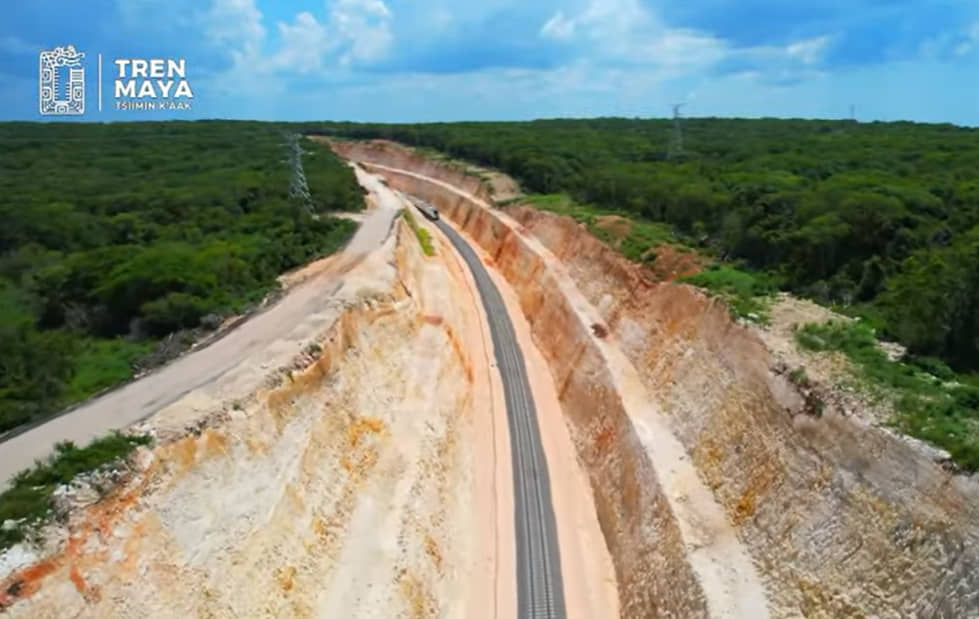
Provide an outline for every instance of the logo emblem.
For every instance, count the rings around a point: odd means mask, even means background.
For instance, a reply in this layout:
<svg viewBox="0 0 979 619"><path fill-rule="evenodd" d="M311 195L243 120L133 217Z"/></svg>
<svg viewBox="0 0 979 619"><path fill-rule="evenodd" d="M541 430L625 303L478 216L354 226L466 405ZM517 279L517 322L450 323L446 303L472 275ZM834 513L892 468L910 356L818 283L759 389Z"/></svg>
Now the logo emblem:
<svg viewBox="0 0 979 619"><path fill-rule="evenodd" d="M51 50L41 51L39 57L39 106L41 115L83 115L85 110L85 71L81 63L84 53L77 52L72 44Z"/></svg>

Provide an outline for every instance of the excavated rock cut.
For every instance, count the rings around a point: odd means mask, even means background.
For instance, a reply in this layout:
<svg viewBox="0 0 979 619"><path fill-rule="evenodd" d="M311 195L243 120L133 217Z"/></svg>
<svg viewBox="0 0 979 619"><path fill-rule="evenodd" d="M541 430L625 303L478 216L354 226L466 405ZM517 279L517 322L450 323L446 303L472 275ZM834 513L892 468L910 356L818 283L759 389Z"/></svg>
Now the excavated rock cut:
<svg viewBox="0 0 979 619"><path fill-rule="evenodd" d="M426 261L411 230L399 223L394 239L346 279L350 294L340 293L337 306L309 319L315 338L286 365L271 372L246 363L223 379L227 385L253 385L253 389L215 411L195 407L206 399L191 395L154 416L145 427L162 438L157 446L138 453L131 478L102 501L72 513L63 543L38 562L15 571L2 583L0 603L11 617L258 616L331 616L358 617L473 616L466 608L477 534L471 530L472 478L473 407L469 351L455 339L462 308L440 297L449 286L443 271ZM432 306L440 308L439 320L433 320Z"/></svg>
<svg viewBox="0 0 979 619"><path fill-rule="evenodd" d="M591 477L600 522L617 571L624 616L690 616L724 613L709 601L714 594L695 558L700 544L716 544L717 536L694 540L676 519L686 497L663 494L664 481L675 489L673 472L656 467L643 433L645 422L663 418L695 467L699 484L706 484L764 581L772 616L979 617L979 493L973 481L945 472L891 433L833 414L817 418L803 413L803 397L772 366L771 355L751 328L733 322L725 307L689 286L656 283L568 218L515 206L505 215L481 203L491 197L460 173L389 142L336 144L337 151L350 158L375 164L396 188L428 200L479 243L518 292L538 346L548 359L581 460ZM627 415L608 368L614 356L601 348L607 344L620 350L637 374L653 412ZM573 307L575 295L555 279L569 278L589 308ZM417 174L475 193L470 198ZM599 332L581 322L594 309ZM543 254L557 256L561 264L546 264Z"/></svg>

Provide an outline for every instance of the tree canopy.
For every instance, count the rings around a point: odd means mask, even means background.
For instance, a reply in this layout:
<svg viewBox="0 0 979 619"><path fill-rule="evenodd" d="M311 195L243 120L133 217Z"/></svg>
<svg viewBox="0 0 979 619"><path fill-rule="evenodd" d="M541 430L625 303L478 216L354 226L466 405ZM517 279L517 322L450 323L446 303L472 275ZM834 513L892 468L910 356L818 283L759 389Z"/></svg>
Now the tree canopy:
<svg viewBox="0 0 979 619"><path fill-rule="evenodd" d="M311 124L306 129L355 138L383 138L441 150L449 155L502 169L517 178L527 190L544 193L562 191L581 202L628 212L669 225L708 251L770 274L785 289L868 316L915 353L940 356L960 369L979 369L979 280L976 276L979 242L979 130L949 125L810 120L687 119L683 124L685 150L681 156L668 157L671 121L599 117L585 120L543 120L528 122L391 125L332 123Z"/></svg>
<svg viewBox="0 0 979 619"><path fill-rule="evenodd" d="M349 168L323 146L304 139L302 161L312 200L306 202L290 196L292 127L267 123L202 121L190 122L95 124L0 123L0 363L0 433L130 375L130 362L151 348L154 340L176 331L198 327L203 318L242 311L274 289L279 273L337 249L351 234L353 223L329 216L330 212L362 209L362 192ZM104 376L94 376L86 364L107 368Z"/></svg>

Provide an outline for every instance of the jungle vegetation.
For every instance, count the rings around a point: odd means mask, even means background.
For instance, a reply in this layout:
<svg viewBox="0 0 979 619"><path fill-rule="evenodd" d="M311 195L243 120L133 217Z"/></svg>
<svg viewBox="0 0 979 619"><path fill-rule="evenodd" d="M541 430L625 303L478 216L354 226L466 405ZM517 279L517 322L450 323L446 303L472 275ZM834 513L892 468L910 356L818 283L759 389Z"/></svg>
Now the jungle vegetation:
<svg viewBox="0 0 979 619"><path fill-rule="evenodd" d="M84 123L0 123L0 401L0 432L43 417L131 376L135 368L167 335L219 324L223 316L247 310L276 288L277 274L339 248L351 234L354 223L329 216L330 212L362 209L362 193L350 169L320 144L303 139L303 164L311 199L290 197L291 169L288 127L267 123L202 121L198 122Z"/></svg>
<svg viewBox="0 0 979 619"><path fill-rule="evenodd" d="M979 469L979 403L973 388L979 368L979 129L951 125L812 120L690 118L683 122L683 151L670 147L672 121L619 118L386 125L342 123L314 124L306 130L353 138L390 139L505 171L519 180L526 192L566 195L578 211L628 213L634 220L666 225L670 234L716 259L715 268L689 280L739 301L738 313L764 313L750 301L755 292L783 289L861 318L861 328L845 337L823 338L822 349L838 349L851 357L875 385L886 387L898 401L898 424L910 433L947 448L961 466ZM866 333L903 343L910 353L903 363L893 363L868 350ZM528 201L546 203L539 195Z"/></svg>
<svg viewBox="0 0 979 619"><path fill-rule="evenodd" d="M629 212L653 222L664 222L699 247L747 268L768 273L784 289L868 316L887 335L905 344L916 354L941 357L959 369L979 369L979 129L931 124L804 120L685 119L683 154L669 158L670 121L599 117L586 120L542 120L533 122L390 125L334 123L311 126L315 130L357 138L385 138L438 150L459 158L501 169L517 178L526 190L545 194L562 192L579 202Z"/></svg>
<svg viewBox="0 0 979 619"><path fill-rule="evenodd" d="M948 125L811 120L686 119L682 154L670 149L671 121L620 118L412 124L194 122L95 124L0 123L0 347L0 432L53 411L130 375L133 367L166 336L217 322L223 315L246 309L274 289L276 274L340 246L353 225L328 216L330 211L362 208L361 193L349 169L318 144L303 141L303 162L312 201L291 199L288 133L323 133L353 138L387 138L506 171L541 199L583 213L628 213L651 237L635 239L635 253L655 259L646 247L659 237L679 240L715 258L719 266L692 281L740 299L781 288L858 316L874 336L893 339L909 347L905 371L865 351L866 332L835 337L820 333L814 347L840 349L858 362L879 385L900 386L905 430L944 446L966 467L979 468L979 415L972 389L949 392L945 384L975 385L979 355L979 130ZM899 380L900 372L940 377L941 383ZM760 313L749 303L743 312Z"/></svg>

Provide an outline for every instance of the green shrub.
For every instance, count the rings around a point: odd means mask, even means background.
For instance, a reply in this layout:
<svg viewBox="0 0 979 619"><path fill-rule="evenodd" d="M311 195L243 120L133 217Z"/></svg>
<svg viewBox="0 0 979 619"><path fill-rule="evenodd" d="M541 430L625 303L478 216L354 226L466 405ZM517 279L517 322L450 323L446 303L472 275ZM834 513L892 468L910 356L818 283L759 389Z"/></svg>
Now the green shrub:
<svg viewBox="0 0 979 619"><path fill-rule="evenodd" d="M689 251L686 246L681 245L668 226L659 222L654 222L627 212L613 210L592 205L576 203L565 194L534 194L521 198L516 198L515 201L526 203L540 209L571 217L587 226L590 233L607 244L617 249L628 259L635 262L653 262L656 256L655 247L664 244L671 244L679 251ZM600 225L599 218L612 216L621 218L628 230L624 235L619 236Z"/></svg>
<svg viewBox="0 0 979 619"><path fill-rule="evenodd" d="M728 303L733 314L738 317L756 320L760 322L767 322L768 296L775 292L776 288L770 279L763 274L744 271L728 266L712 265L712 267L699 273L679 279L680 281L703 288L720 297Z"/></svg>
<svg viewBox="0 0 979 619"><path fill-rule="evenodd" d="M419 227L416 231L418 238L424 253L429 257L435 254L430 233L427 229Z"/></svg>
<svg viewBox="0 0 979 619"><path fill-rule="evenodd" d="M310 192L318 212L361 211L365 208L364 192L349 169L332 151L327 145L304 137L300 143L303 150L302 165Z"/></svg>
<svg viewBox="0 0 979 619"><path fill-rule="evenodd" d="M810 380L805 369L806 368L799 367L790 372L789 379L794 385L801 387L808 387L810 384Z"/></svg>
<svg viewBox="0 0 979 619"><path fill-rule="evenodd" d="M207 301L201 297L179 292L172 292L164 296L143 304L140 309L148 332L154 335L159 336L178 330L197 326L201 318L211 310Z"/></svg>
<svg viewBox="0 0 979 619"><path fill-rule="evenodd" d="M149 340L133 341L121 338L109 340L87 339L81 343L82 350L74 361L75 370L62 397L65 403L80 401L102 390L116 385L130 378L138 361L153 351L154 343Z"/></svg>
<svg viewBox="0 0 979 619"><path fill-rule="evenodd" d="M58 443L54 452L47 460L38 462L32 469L23 470L13 478L11 487L0 494L0 523L10 519L16 523L12 529L0 531L0 549L4 549L25 538L34 527L50 518L52 514L52 494L58 486L70 482L80 474L92 471L125 457L138 446L151 444L151 437L144 435L126 435L116 432L94 441L82 449L69 442Z"/></svg>
<svg viewBox="0 0 979 619"><path fill-rule="evenodd" d="M912 355L907 358L908 363L940 379L948 381L956 378L955 372L944 362L937 358Z"/></svg>
<svg viewBox="0 0 979 619"><path fill-rule="evenodd" d="M796 339L804 348L820 351L841 351L856 365L859 375L870 388L882 392L892 400L896 410L895 425L909 434L930 442L947 450L958 465L968 470L979 470L979 387L971 376L956 374L939 360L912 356L908 362L891 361L880 348L873 328L862 322L832 322L808 324L796 331Z"/></svg>
<svg viewBox="0 0 979 619"><path fill-rule="evenodd" d="M425 255L432 256L435 254L431 236L427 229L420 226L412 213L407 209L402 209L402 214L409 226L414 232Z"/></svg>

